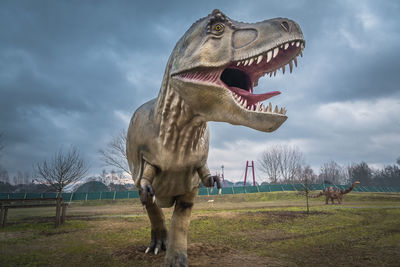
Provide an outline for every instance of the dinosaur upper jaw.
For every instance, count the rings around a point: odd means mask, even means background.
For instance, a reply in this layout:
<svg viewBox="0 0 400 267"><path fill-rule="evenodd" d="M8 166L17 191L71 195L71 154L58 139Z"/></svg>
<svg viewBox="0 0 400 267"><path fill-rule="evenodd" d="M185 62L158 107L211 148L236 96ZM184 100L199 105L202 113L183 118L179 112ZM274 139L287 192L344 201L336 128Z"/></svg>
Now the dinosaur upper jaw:
<svg viewBox="0 0 400 267"><path fill-rule="evenodd" d="M304 40L300 39L294 39L282 43L272 48L250 57L246 58L238 58L221 67L199 68L181 72L173 75L172 83L185 100L195 99L195 102L190 103L196 112L204 116L206 120L221 121L247 126L259 130L268 132L276 130L286 119L286 109L277 107L273 108L271 103L265 105L261 102L281 93L279 91L275 91L258 94L254 94L254 89L258 84L258 79L268 73L271 76L276 74L277 70L281 69L284 74L287 68L292 73L293 65L297 66L297 56L302 54L304 46Z"/></svg>

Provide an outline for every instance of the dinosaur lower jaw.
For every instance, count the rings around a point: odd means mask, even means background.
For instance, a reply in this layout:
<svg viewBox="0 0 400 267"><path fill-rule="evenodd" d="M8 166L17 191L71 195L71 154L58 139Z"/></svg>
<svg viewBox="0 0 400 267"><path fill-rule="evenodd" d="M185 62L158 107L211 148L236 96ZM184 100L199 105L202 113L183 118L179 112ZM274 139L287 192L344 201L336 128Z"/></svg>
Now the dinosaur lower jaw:
<svg viewBox="0 0 400 267"><path fill-rule="evenodd" d="M297 66L297 56L302 55L302 51L304 47L304 40L293 40L277 46L252 57L236 60L221 68L203 68L181 73L176 76L181 79L188 82L204 84L213 84L229 90L236 104L247 111L272 113L286 115L286 109L277 107L273 108L270 102L268 106L264 106L261 102L281 93L278 91L273 91L261 94L254 94L253 92L258 83L259 78L267 74L275 76L278 70L281 69L284 75L287 64L291 73L293 69L293 65Z"/></svg>

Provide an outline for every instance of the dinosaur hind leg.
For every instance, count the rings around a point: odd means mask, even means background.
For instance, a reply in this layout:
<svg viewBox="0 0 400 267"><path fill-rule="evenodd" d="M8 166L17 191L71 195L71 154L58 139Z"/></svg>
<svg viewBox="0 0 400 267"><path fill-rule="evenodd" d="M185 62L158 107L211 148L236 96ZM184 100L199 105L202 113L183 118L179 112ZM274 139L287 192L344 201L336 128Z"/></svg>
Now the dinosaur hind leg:
<svg viewBox="0 0 400 267"><path fill-rule="evenodd" d="M151 239L150 243L145 252L146 253L154 252L154 254L158 254L162 250L166 251L167 241L167 230L165 224L165 218L161 208L158 207L157 204L152 201L147 201L146 206L146 210L150 220L151 224Z"/></svg>
<svg viewBox="0 0 400 267"><path fill-rule="evenodd" d="M176 198L175 208L171 220L171 224L169 233L168 238L168 245L164 263L164 267L178 267L188 266L187 257L187 235L190 222L190 217L193 204L195 198L198 192L198 188L195 188L194 190Z"/></svg>

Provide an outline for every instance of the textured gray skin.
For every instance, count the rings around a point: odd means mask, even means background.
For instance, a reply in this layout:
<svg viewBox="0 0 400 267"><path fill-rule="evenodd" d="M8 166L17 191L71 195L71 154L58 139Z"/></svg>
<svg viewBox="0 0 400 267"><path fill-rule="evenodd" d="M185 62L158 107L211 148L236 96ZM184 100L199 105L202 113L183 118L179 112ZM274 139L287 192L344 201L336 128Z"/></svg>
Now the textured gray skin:
<svg viewBox="0 0 400 267"><path fill-rule="evenodd" d="M141 199L147 210L151 223L152 235L150 244L146 252L158 252L167 247L164 266L187 266L187 234L193 202L197 194L200 181L206 186L214 186L214 181L206 165L209 145L209 133L206 121L218 121L245 126L264 132L275 131L287 118L284 109L264 107L259 104L247 105L251 98L247 96L246 90L251 93L259 78L289 64L290 70L304 47L303 35L299 26L291 20L279 18L252 24L248 24L231 20L218 10L214 10L212 14L195 22L177 43L169 59L158 97L144 104L137 109L130 122L127 139L127 154L130 167L136 186L140 189ZM223 71L227 68L239 69L247 74L244 89L237 92L239 86L235 84L228 87L220 78ZM175 206L167 243L164 217L161 208ZM149 198L155 193L155 203ZM228 78L235 80L236 73Z"/></svg>

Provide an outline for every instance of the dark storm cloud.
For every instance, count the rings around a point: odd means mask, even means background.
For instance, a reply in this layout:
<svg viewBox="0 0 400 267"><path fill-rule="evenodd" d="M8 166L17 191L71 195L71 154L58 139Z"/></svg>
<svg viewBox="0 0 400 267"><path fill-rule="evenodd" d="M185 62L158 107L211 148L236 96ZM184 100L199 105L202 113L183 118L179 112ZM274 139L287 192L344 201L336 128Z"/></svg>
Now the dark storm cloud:
<svg viewBox="0 0 400 267"><path fill-rule="evenodd" d="M212 123L212 147L225 147L223 142L247 139L255 141L296 138L319 138L325 134L318 126L300 121L314 116L312 109L332 102L368 100L399 97L398 59L399 27L398 16L400 9L396 1L366 1L354 3L350 1L165 1L0 1L0 130L5 133L6 154L2 159L2 165L12 173L21 168L29 169L31 165L49 155L62 146L77 145L92 164L94 173L100 166L96 151L104 146L106 142L122 128L126 128L129 117L138 106L157 95L167 59L177 40L194 21L208 14L215 8L219 8L234 20L254 22L274 17L288 17L297 21L302 27L307 42L304 58L299 59L299 67L293 74L273 79L263 78L255 91L282 90L282 94L272 100L287 106L292 115L279 131L268 135L243 127Z"/></svg>

